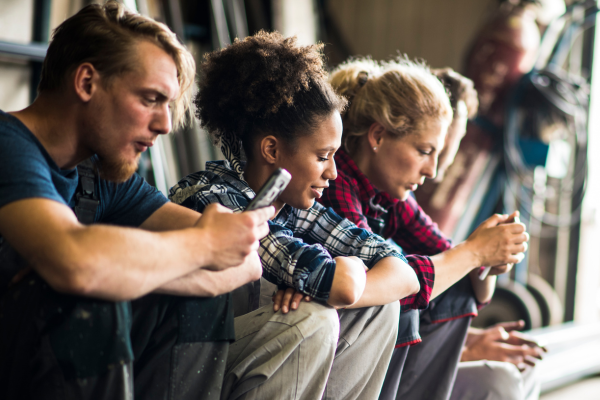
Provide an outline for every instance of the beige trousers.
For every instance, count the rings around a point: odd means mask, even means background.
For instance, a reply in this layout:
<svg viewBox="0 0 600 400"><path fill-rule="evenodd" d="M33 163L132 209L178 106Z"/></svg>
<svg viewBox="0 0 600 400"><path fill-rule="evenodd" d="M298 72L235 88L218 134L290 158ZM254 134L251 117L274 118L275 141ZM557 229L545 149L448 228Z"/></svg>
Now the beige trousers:
<svg viewBox="0 0 600 400"><path fill-rule="evenodd" d="M393 349L397 333L399 306L398 302L383 306L336 312L333 308L314 302L303 302L298 309L287 314L273 312L271 304L235 319L236 341L230 345L221 399L267 400L302 399L312 400L325 399L377 399Z"/></svg>

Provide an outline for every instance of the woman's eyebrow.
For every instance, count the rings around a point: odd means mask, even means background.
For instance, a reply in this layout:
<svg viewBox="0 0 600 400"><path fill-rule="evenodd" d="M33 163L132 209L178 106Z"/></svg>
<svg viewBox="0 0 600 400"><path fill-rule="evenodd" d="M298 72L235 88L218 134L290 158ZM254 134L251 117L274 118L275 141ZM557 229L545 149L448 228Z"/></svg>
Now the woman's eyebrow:
<svg viewBox="0 0 600 400"><path fill-rule="evenodd" d="M433 143L426 141L424 142L422 142L421 145L423 145L430 146L433 151L437 150L436 149L436 147Z"/></svg>
<svg viewBox="0 0 600 400"><path fill-rule="evenodd" d="M336 151L337 149L337 147L333 146L330 146L326 147L317 149L317 151Z"/></svg>

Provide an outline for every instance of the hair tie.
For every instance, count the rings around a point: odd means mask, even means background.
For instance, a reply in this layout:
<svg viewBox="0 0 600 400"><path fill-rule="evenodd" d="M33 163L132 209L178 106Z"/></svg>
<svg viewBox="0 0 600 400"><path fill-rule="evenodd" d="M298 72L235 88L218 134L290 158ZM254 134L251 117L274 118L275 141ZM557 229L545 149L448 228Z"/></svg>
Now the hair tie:
<svg viewBox="0 0 600 400"><path fill-rule="evenodd" d="M360 71L357 76L357 80L359 85L359 87L361 87L365 85L369 78L369 76L368 72L364 71Z"/></svg>

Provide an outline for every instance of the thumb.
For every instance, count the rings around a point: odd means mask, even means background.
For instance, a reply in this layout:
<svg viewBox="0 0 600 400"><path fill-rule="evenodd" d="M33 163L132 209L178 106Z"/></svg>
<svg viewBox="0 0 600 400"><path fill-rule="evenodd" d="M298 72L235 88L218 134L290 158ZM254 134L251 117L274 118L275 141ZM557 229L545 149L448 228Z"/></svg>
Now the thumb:
<svg viewBox="0 0 600 400"><path fill-rule="evenodd" d="M506 330L502 327L500 326L496 326L491 328L490 328L486 335L486 339L490 341L505 341L509 339L510 337Z"/></svg>
<svg viewBox="0 0 600 400"><path fill-rule="evenodd" d="M518 221L520 216L520 212L517 210L514 211L514 212L509 215L508 216L506 221L504 222L516 222Z"/></svg>
<svg viewBox="0 0 600 400"><path fill-rule="evenodd" d="M495 214L483 222L481 223L480 227L484 227L489 228L494 227L498 225L507 221L508 217L508 215L504 214Z"/></svg>
<svg viewBox="0 0 600 400"><path fill-rule="evenodd" d="M265 222L271 218L275 213L275 208L272 206L271 206L249 211L247 212L251 215L252 215L254 222L258 225L259 225Z"/></svg>
<svg viewBox="0 0 600 400"><path fill-rule="evenodd" d="M505 331L509 332L515 330L520 330L524 328L525 324L526 323L522 320L518 320L518 321L505 322L496 324L495 326L497 327L501 327L506 330Z"/></svg>

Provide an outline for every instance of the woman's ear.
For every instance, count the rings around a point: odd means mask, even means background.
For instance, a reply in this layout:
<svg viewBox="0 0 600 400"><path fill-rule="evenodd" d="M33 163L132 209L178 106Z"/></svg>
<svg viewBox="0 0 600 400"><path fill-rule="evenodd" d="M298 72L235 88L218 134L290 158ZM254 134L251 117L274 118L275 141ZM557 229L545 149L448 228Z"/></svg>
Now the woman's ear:
<svg viewBox="0 0 600 400"><path fill-rule="evenodd" d="M267 135L261 139L259 151L261 156L266 163L271 164L275 164L281 152L281 144L279 140L275 136L271 135Z"/></svg>
<svg viewBox="0 0 600 400"><path fill-rule="evenodd" d="M371 148L376 152L380 145L382 144L386 130L384 126L377 122L374 122L370 127L367 136L368 141Z"/></svg>

